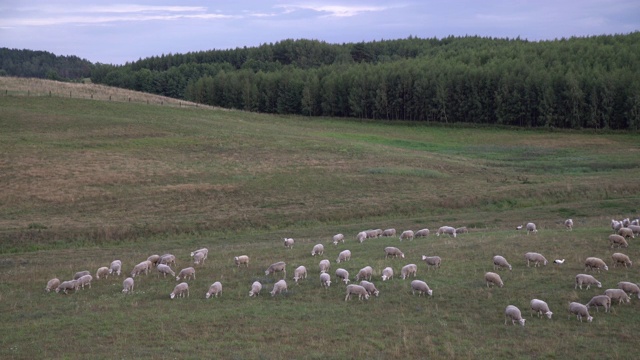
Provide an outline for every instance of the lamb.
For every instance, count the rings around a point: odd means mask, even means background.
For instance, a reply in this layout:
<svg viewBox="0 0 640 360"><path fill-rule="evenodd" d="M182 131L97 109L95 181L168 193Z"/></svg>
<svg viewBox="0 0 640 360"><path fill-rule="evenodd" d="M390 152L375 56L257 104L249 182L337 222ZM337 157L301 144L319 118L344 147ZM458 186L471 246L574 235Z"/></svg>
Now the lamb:
<svg viewBox="0 0 640 360"><path fill-rule="evenodd" d="M195 251L191 252L190 256L195 259L194 260L195 265L196 264L200 264L201 261L203 265L208 255L208 249L206 248L202 248Z"/></svg>
<svg viewBox="0 0 640 360"><path fill-rule="evenodd" d="M45 288L45 291L49 292L52 290L54 290L55 292L56 288L60 285L61 281L57 278L51 278L53 279L49 280Z"/></svg>
<svg viewBox="0 0 640 360"><path fill-rule="evenodd" d="M284 262L277 262L270 265L266 271L265 269L265 275L267 275L274 274L278 272L282 272L283 274L283 278L286 278L286 263Z"/></svg>
<svg viewBox="0 0 640 360"><path fill-rule="evenodd" d="M430 233L429 229L428 228L424 228L424 229L419 230L415 232L414 237L414 238L421 237L428 237Z"/></svg>
<svg viewBox="0 0 640 360"><path fill-rule="evenodd" d="M553 313L550 310L548 305L545 301L537 299L532 299L530 303L530 308L533 312L537 313L540 318L542 314L546 315L548 319L551 319Z"/></svg>
<svg viewBox="0 0 640 360"><path fill-rule="evenodd" d="M407 231L403 231L399 237L400 241L405 240L413 240L414 236L414 232L411 230L405 230Z"/></svg>
<svg viewBox="0 0 640 360"><path fill-rule="evenodd" d="M130 277L127 277L123 282L123 288L122 292L126 294L130 294L133 292L134 286L134 279Z"/></svg>
<svg viewBox="0 0 640 360"><path fill-rule="evenodd" d="M295 241L294 240L293 238L284 238L284 247L287 248L292 249Z"/></svg>
<svg viewBox="0 0 640 360"><path fill-rule="evenodd" d="M59 284L55 291L58 293L62 290L66 295L68 290L74 290L77 292L78 289L77 280L68 280L70 281L65 281Z"/></svg>
<svg viewBox="0 0 640 360"><path fill-rule="evenodd" d="M382 234L383 237L392 237L396 235L396 229L394 228L388 228L390 229L385 229Z"/></svg>
<svg viewBox="0 0 640 360"><path fill-rule="evenodd" d="M469 231L467 227L463 226L463 227L456 228L456 234L468 233Z"/></svg>
<svg viewBox="0 0 640 360"><path fill-rule="evenodd" d="M330 261L326 259L324 259L320 261L319 264L320 273L327 273L330 268Z"/></svg>
<svg viewBox="0 0 640 360"><path fill-rule="evenodd" d="M174 287L174 289L170 294L170 299L174 299L176 297L185 297L185 293L186 293L186 297L189 297L189 287L188 283L184 282L182 282Z"/></svg>
<svg viewBox="0 0 640 360"><path fill-rule="evenodd" d="M347 286L346 291L345 301L349 300L351 297L351 295L358 295L359 300L365 299L368 300L370 296L366 289L363 286L354 284L351 284Z"/></svg>
<svg viewBox="0 0 640 360"><path fill-rule="evenodd" d="M367 279L370 281L372 277L373 271L372 267L371 266L367 266L359 270L358 274L355 277L355 281L358 281L362 279Z"/></svg>
<svg viewBox="0 0 640 360"><path fill-rule="evenodd" d="M588 310L587 306L584 305L576 302L571 302L569 305L569 317L573 314L577 315L577 317L582 323L582 318L586 318L588 322L592 322L593 318L589 313Z"/></svg>
<svg viewBox="0 0 640 360"><path fill-rule="evenodd" d="M399 257L403 258L405 257L404 253L397 248L395 247L385 247L384 251L385 253L385 259L386 259L390 256L396 257L401 256Z"/></svg>
<svg viewBox="0 0 640 360"><path fill-rule="evenodd" d="M331 276L327 273L321 273L320 276L320 280L321 286L325 287L326 288L330 287L331 282L330 277Z"/></svg>
<svg viewBox="0 0 640 360"><path fill-rule="evenodd" d="M430 256L422 255L422 259L427 265L427 270L431 267L437 269L440 267L441 263L441 258L438 256Z"/></svg>
<svg viewBox="0 0 640 360"><path fill-rule="evenodd" d="M496 285L499 287L503 287L504 284L501 278L497 273L491 272L487 272L484 277L487 287L490 287L491 284Z"/></svg>
<svg viewBox="0 0 640 360"><path fill-rule="evenodd" d="M296 284L299 281L297 280L304 279L307 277L307 270L305 266L298 266L294 271L294 276L293 278Z"/></svg>
<svg viewBox="0 0 640 360"><path fill-rule="evenodd" d="M158 264L156 268L158 272L158 277L159 277L161 273L166 279L167 274L169 274L173 277L176 276L174 271L172 270L170 266L163 264Z"/></svg>
<svg viewBox="0 0 640 360"><path fill-rule="evenodd" d="M443 226L439 228L437 232L437 236L439 236L442 234L448 234L449 236L453 236L454 238L457 236L456 229L450 226Z"/></svg>
<svg viewBox="0 0 640 360"><path fill-rule="evenodd" d="M623 264L625 268L630 267L632 266L632 262L629 257L625 254L621 253L615 253L611 256L612 258L614 267L617 267L618 264Z"/></svg>
<svg viewBox="0 0 640 360"><path fill-rule="evenodd" d="M624 237L616 234L613 234L608 236L609 241L611 244L611 248L613 248L616 244L618 248L622 247L626 248L628 247L628 243Z"/></svg>
<svg viewBox="0 0 640 360"><path fill-rule="evenodd" d="M249 296L252 297L256 296L257 297L260 293L262 289L262 284L258 281L254 281L251 287L251 289L249 293Z"/></svg>
<svg viewBox="0 0 640 360"><path fill-rule="evenodd" d="M407 278L409 275L413 274L414 279L415 278L417 273L417 265L415 264L407 264L409 265L405 265L401 270L401 276L403 280Z"/></svg>
<svg viewBox="0 0 640 360"><path fill-rule="evenodd" d="M93 277L89 274L87 274L77 279L77 287L82 287L83 290L85 286L88 286L90 289L91 287L91 283L93 279Z"/></svg>
<svg viewBox="0 0 640 360"><path fill-rule="evenodd" d="M632 231L633 235L640 235L640 226L638 225L634 225L632 224L627 227L628 228Z"/></svg>
<svg viewBox="0 0 640 360"><path fill-rule="evenodd" d="M421 295L426 294L432 296L433 292L425 282L421 280L413 280L411 283L412 293L414 296L417 291L419 296L423 296Z"/></svg>
<svg viewBox="0 0 640 360"><path fill-rule="evenodd" d="M192 267L188 267L181 270L176 277L176 281L184 280L188 280L189 276L193 280L195 280L195 269Z"/></svg>
<svg viewBox="0 0 640 360"><path fill-rule="evenodd" d="M504 257L499 255L495 255L493 258L494 270L498 269L507 268L511 271L512 267Z"/></svg>
<svg viewBox="0 0 640 360"><path fill-rule="evenodd" d="M367 238L367 234L366 231L360 231L356 236L356 240L360 243L364 242Z"/></svg>
<svg viewBox="0 0 640 360"><path fill-rule="evenodd" d="M623 302L629 303L630 302L630 298L626 292L622 289L618 288L613 288L615 289L609 289L605 290L604 294L610 298L612 302L617 300L619 305Z"/></svg>
<svg viewBox="0 0 640 360"><path fill-rule="evenodd" d="M105 278L105 279L108 278L109 272L109 268L107 267L101 267L97 269L96 274L96 279L98 279L99 280L101 276Z"/></svg>
<svg viewBox="0 0 640 360"><path fill-rule="evenodd" d="M80 277L91 274L89 273L91 272L84 270L86 271L80 271L75 273L73 279L74 280L78 280Z"/></svg>
<svg viewBox="0 0 640 360"><path fill-rule="evenodd" d="M621 227L617 232L617 234L624 237L625 238L636 238L632 229L625 227Z"/></svg>
<svg viewBox="0 0 640 360"><path fill-rule="evenodd" d="M625 281L617 283L618 287L618 288L623 290L628 293L635 294L637 295L638 299L640 299L640 288L637 284Z"/></svg>
<svg viewBox="0 0 640 360"><path fill-rule="evenodd" d="M332 239L333 240L333 244L336 245L340 242L344 243L344 235L341 233L337 233L339 234L334 235Z"/></svg>
<svg viewBox="0 0 640 360"><path fill-rule="evenodd" d="M591 300L585 305L588 307L595 306L597 311L599 312L599 306L601 306L605 309L605 313L609 311L611 306L611 302L612 300L609 296L605 295L595 295L597 296L593 296Z"/></svg>
<svg viewBox="0 0 640 360"><path fill-rule="evenodd" d="M366 281L364 280L360 282L360 286L364 287L367 291L367 292L370 296L372 295L378 297L379 295L379 291L372 282Z"/></svg>
<svg viewBox="0 0 640 360"><path fill-rule="evenodd" d="M615 233L616 232L623 226L622 222L612 219L611 222L611 226Z"/></svg>
<svg viewBox="0 0 640 360"><path fill-rule="evenodd" d="M629 224L630 226L630 222L631 223L629 218L626 218L622 220L622 227L628 227Z"/></svg>
<svg viewBox="0 0 640 360"><path fill-rule="evenodd" d="M591 285L596 285L599 289L602 286L600 281L596 280L593 276L586 274L577 274L575 278L575 284L574 289L578 288L582 289L582 285L585 284L587 285L587 289L589 289Z"/></svg>
<svg viewBox="0 0 640 360"><path fill-rule="evenodd" d="M143 273L148 274L149 269L152 267L151 262L147 260L146 260L134 266L134 267L131 272L130 275L132 278Z"/></svg>
<svg viewBox="0 0 640 360"><path fill-rule="evenodd" d="M157 266L158 263L160 259L160 256L156 254L155 254L148 257L147 260L151 262L153 266Z"/></svg>
<svg viewBox="0 0 640 360"><path fill-rule="evenodd" d="M513 326L514 325L516 321L521 324L520 325L524 327L526 319L522 318L521 312L516 306L512 305L508 305L505 309L505 325L507 325L508 320L511 320Z"/></svg>
<svg viewBox="0 0 640 360"><path fill-rule="evenodd" d="M386 267L382 272L382 281L385 281L389 279L393 279L394 273L392 268L390 267Z"/></svg>
<svg viewBox="0 0 640 360"><path fill-rule="evenodd" d="M564 221L564 226L570 231L572 231L573 225L573 221L572 219L568 219Z"/></svg>
<svg viewBox="0 0 640 360"><path fill-rule="evenodd" d="M234 262L238 268L239 266L243 264L248 268L248 267L250 260L249 256L245 255L242 255L234 257Z"/></svg>
<svg viewBox="0 0 640 360"><path fill-rule="evenodd" d="M314 256L317 254L318 255L323 255L324 251L324 246L321 244L316 244L313 248L311 252L311 255Z"/></svg>
<svg viewBox="0 0 640 360"><path fill-rule="evenodd" d="M165 254L161 256L159 261L157 262L160 264L167 264L165 265L173 264L173 266L176 266L176 259L175 255L171 254Z"/></svg>
<svg viewBox="0 0 640 360"><path fill-rule="evenodd" d="M533 252L529 252L525 254L525 258L527 261L527 265L529 268L530 262L534 262L534 267L538 267L541 262L544 266L546 266L548 262L546 258L542 255L538 253Z"/></svg>
<svg viewBox="0 0 640 360"><path fill-rule="evenodd" d="M221 283L217 281L212 284L209 289L205 296L206 299L210 298L213 294L216 298L217 297L222 294L222 285Z"/></svg>
<svg viewBox="0 0 640 360"><path fill-rule="evenodd" d="M597 269L599 273L601 269L608 271L608 267L605 262L601 259L596 257L588 257L585 261L585 272L587 269L591 269L589 270Z"/></svg>
<svg viewBox="0 0 640 360"><path fill-rule="evenodd" d="M337 258L336 262L338 263L346 261L349 261L351 258L351 254L350 250L342 250L344 251L340 252L338 257Z"/></svg>
<svg viewBox="0 0 640 360"><path fill-rule="evenodd" d="M121 269L122 265L121 260L115 260L111 262L109 270L109 274L117 273L115 274L119 277L121 273Z"/></svg>
<svg viewBox="0 0 640 360"><path fill-rule="evenodd" d="M342 280L345 284L347 284L351 281L349 279L349 275L348 271L342 268L337 268L335 274L337 278Z"/></svg>
<svg viewBox="0 0 640 360"><path fill-rule="evenodd" d="M527 235L529 235L531 233L537 233L537 228L535 224L531 222L526 224Z"/></svg>
<svg viewBox="0 0 640 360"><path fill-rule="evenodd" d="M283 292L287 292L287 284L285 280L283 279L275 283L273 288L271 292L271 296L274 296L279 294Z"/></svg>

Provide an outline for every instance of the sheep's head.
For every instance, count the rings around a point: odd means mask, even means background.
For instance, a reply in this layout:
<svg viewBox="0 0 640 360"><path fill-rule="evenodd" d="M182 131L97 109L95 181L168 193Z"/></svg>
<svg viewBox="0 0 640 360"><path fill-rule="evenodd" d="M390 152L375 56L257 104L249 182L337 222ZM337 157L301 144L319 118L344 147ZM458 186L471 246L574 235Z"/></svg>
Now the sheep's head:
<svg viewBox="0 0 640 360"><path fill-rule="evenodd" d="M332 281L328 280L326 282L326 287L330 287L331 282Z"/></svg>
<svg viewBox="0 0 640 360"><path fill-rule="evenodd" d="M596 283L598 288L601 288L602 287L601 282L597 281L599 282Z"/></svg>
<svg viewBox="0 0 640 360"><path fill-rule="evenodd" d="M369 294L365 294L364 297L367 301L370 297Z"/></svg>
<svg viewBox="0 0 640 360"><path fill-rule="evenodd" d="M428 291L428 295L431 296L432 296L433 292L433 290L429 289Z"/></svg>
<svg viewBox="0 0 640 360"><path fill-rule="evenodd" d="M592 322L593 318L592 316L588 316L587 319L588 322Z"/></svg>
<svg viewBox="0 0 640 360"><path fill-rule="evenodd" d="M526 319L520 319L519 322L521 326L525 326Z"/></svg>
<svg viewBox="0 0 640 360"><path fill-rule="evenodd" d="M388 278L386 275L382 275L382 281L386 281Z"/></svg>
<svg viewBox="0 0 640 360"><path fill-rule="evenodd" d="M343 281L346 285L347 284L351 281L347 278L344 278Z"/></svg>
<svg viewBox="0 0 640 360"><path fill-rule="evenodd" d="M549 320L550 319L552 318L552 314L554 314L550 311L546 312L545 314Z"/></svg>
<svg viewBox="0 0 640 360"><path fill-rule="evenodd" d="M206 295L206 299L209 299L211 297L211 293L209 292L207 292Z"/></svg>
<svg viewBox="0 0 640 360"><path fill-rule="evenodd" d="M170 295L170 299L174 299L176 295L173 291Z"/></svg>
<svg viewBox="0 0 640 360"><path fill-rule="evenodd" d="M379 290L376 289L373 294L377 297L379 296Z"/></svg>
<svg viewBox="0 0 640 360"><path fill-rule="evenodd" d="M176 276L176 281L179 281L180 280L180 276Z"/></svg>

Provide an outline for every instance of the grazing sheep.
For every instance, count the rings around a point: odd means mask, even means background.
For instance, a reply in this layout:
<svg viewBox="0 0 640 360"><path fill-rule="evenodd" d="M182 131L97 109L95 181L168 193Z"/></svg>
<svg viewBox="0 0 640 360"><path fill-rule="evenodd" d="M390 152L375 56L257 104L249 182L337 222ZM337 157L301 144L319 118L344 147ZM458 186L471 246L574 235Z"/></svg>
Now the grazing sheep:
<svg viewBox="0 0 640 360"><path fill-rule="evenodd" d="M638 299L640 299L640 287L636 284L631 282L623 281L624 282L620 282L617 284L618 288L628 293L635 294L637 295Z"/></svg>
<svg viewBox="0 0 640 360"><path fill-rule="evenodd" d="M318 255L323 255L324 251L324 246L321 244L316 244L313 248L311 252L311 255L314 256L317 254Z"/></svg>
<svg viewBox="0 0 640 360"><path fill-rule="evenodd" d="M332 239L333 240L333 244L336 245L340 242L344 243L344 238L345 238L343 234L341 233L337 233L339 234L334 235Z"/></svg>
<svg viewBox="0 0 640 360"><path fill-rule="evenodd" d="M205 296L206 299L210 298L213 294L216 298L217 297L222 294L222 284L219 282L214 282L210 287L208 291Z"/></svg>
<svg viewBox="0 0 640 360"><path fill-rule="evenodd" d="M109 272L109 268L107 267L101 267L97 269L96 274L96 279L100 280L100 277L108 278Z"/></svg>
<svg viewBox="0 0 640 360"><path fill-rule="evenodd" d="M335 274L337 278L342 280L345 284L347 284L351 281L349 279L349 275L348 271L342 268L337 268Z"/></svg>
<svg viewBox="0 0 640 360"><path fill-rule="evenodd" d="M363 286L354 284L351 284L347 286L346 291L345 301L349 300L351 297L351 295L358 295L359 300L365 299L368 300L370 296L366 289Z"/></svg>
<svg viewBox="0 0 640 360"><path fill-rule="evenodd" d="M282 272L283 274L283 278L286 278L286 263L284 262L277 262L270 265L266 271L265 269L265 275L267 275L274 274L278 272Z"/></svg>
<svg viewBox="0 0 640 360"><path fill-rule="evenodd" d="M631 225L640 226L640 219L638 218L635 219L630 222L630 227Z"/></svg>
<svg viewBox="0 0 640 360"><path fill-rule="evenodd" d="M412 293L414 296L417 291L419 296L423 296L421 295L426 294L432 296L433 292L425 282L421 280L413 280L411 283Z"/></svg>
<svg viewBox="0 0 640 360"><path fill-rule="evenodd" d="M294 240L293 238L284 238L284 247L287 248L292 249L295 241Z"/></svg>
<svg viewBox="0 0 640 360"><path fill-rule="evenodd" d="M502 288L504 284L501 278L497 273L491 272L487 272L484 277L487 287L491 287L492 284L497 286Z"/></svg>
<svg viewBox="0 0 640 360"><path fill-rule="evenodd" d="M617 300L619 305L623 302L629 303L630 302L630 298L626 292L623 289L617 288L613 289L609 289L605 290L604 294L610 298L612 302Z"/></svg>
<svg viewBox="0 0 640 360"><path fill-rule="evenodd" d="M262 284L258 281L254 281L251 287L249 294L250 297L257 296L259 295L262 289Z"/></svg>
<svg viewBox="0 0 640 360"><path fill-rule="evenodd" d="M589 289L591 285L596 285L599 289L602 286L600 281L596 280L593 276L586 274L578 274L575 278L575 284L574 289L580 288L581 290L583 284L587 285L587 289Z"/></svg>
<svg viewBox="0 0 640 360"><path fill-rule="evenodd" d="M325 287L326 288L330 287L331 282L330 277L331 276L327 273L321 273L320 276L320 280L321 286Z"/></svg>
<svg viewBox="0 0 640 360"><path fill-rule="evenodd" d="M389 279L393 279L394 273L392 268L390 267L386 267L382 272L382 281L385 281Z"/></svg>
<svg viewBox="0 0 640 360"><path fill-rule="evenodd" d="M588 257L585 261L585 272L587 269L591 270L596 269L599 273L601 269L608 271L608 267L605 262L601 259L596 257Z"/></svg>
<svg viewBox="0 0 640 360"><path fill-rule="evenodd" d="M414 238L421 237L428 237L430 233L429 229L428 228L424 228L424 229L419 230L415 232L414 237Z"/></svg>
<svg viewBox="0 0 640 360"><path fill-rule="evenodd" d="M527 261L527 265L529 268L530 262L534 262L534 267L538 267L541 262L544 266L546 266L548 262L546 258L542 255L538 253L533 252L529 252L525 254L525 258Z"/></svg>
<svg viewBox="0 0 640 360"><path fill-rule="evenodd" d="M330 268L330 262L328 259L324 259L320 261L319 264L320 273L327 273Z"/></svg>
<svg viewBox="0 0 640 360"><path fill-rule="evenodd" d="M67 291L72 289L76 291L77 293L78 287L77 280L68 280L70 281L65 281L59 284L55 291L58 293L62 290L67 295Z"/></svg>
<svg viewBox="0 0 640 360"><path fill-rule="evenodd" d="M287 292L287 284L285 280L283 279L275 283L273 288L271 292L271 296L274 296L279 294L283 292Z"/></svg>
<svg viewBox="0 0 640 360"><path fill-rule="evenodd" d="M359 281L362 279L367 279L370 281L372 277L373 272L373 268L371 266L367 266L359 270L358 274L355 277L355 281Z"/></svg>
<svg viewBox="0 0 640 360"><path fill-rule="evenodd" d="M155 254L148 257L147 260L151 262L153 266L157 266L158 263L160 259L160 256L156 254Z"/></svg>
<svg viewBox="0 0 640 360"><path fill-rule="evenodd" d="M122 292L126 294L130 294L133 292L134 286L134 279L130 277L127 277L123 282L123 288Z"/></svg>
<svg viewBox="0 0 640 360"><path fill-rule="evenodd" d="M634 235L640 235L640 226L632 224L628 226L629 230L630 228L631 230Z"/></svg>
<svg viewBox="0 0 640 360"><path fill-rule="evenodd" d="M622 236L626 239L627 238L636 238L632 229L625 227L621 227L617 232L618 235Z"/></svg>
<svg viewBox="0 0 640 360"><path fill-rule="evenodd" d="M628 218L626 218L621 221L622 223L622 227L628 227L626 226L630 225L630 219Z"/></svg>
<svg viewBox="0 0 640 360"><path fill-rule="evenodd" d="M391 237L396 236L396 230L395 228L391 228L389 229L385 229L382 234L383 237Z"/></svg>
<svg viewBox="0 0 640 360"><path fill-rule="evenodd" d="M54 279L49 280L45 288L45 291L49 292L52 290L54 290L55 292L56 288L60 285L61 281L57 278L52 278Z"/></svg>
<svg viewBox="0 0 640 360"><path fill-rule="evenodd" d="M516 320L521 326L525 326L525 323L526 319L522 318L521 312L516 306L512 305L508 305L505 309L505 325L507 325L509 319L510 321L511 319L512 325L515 325Z"/></svg>
<svg viewBox="0 0 640 360"><path fill-rule="evenodd" d="M545 301L537 299L532 299L530 303L530 308L533 312L537 313L540 318L542 314L546 315L548 319L551 319L553 313L550 310L548 305Z"/></svg>
<svg viewBox="0 0 640 360"><path fill-rule="evenodd" d="M405 230L407 231L403 231L399 237L400 240L413 240L414 236L414 232L411 230Z"/></svg>
<svg viewBox="0 0 640 360"><path fill-rule="evenodd" d="M206 248L202 248L195 251L191 252L190 256L194 259L194 263L199 265L201 261L203 265L208 255L208 249Z"/></svg>
<svg viewBox="0 0 640 360"><path fill-rule="evenodd" d="M389 257L390 256L396 257L401 256L399 257L404 258L405 257L404 253L397 248L395 247L385 247L384 251L385 253L385 259Z"/></svg>
<svg viewBox="0 0 640 360"><path fill-rule="evenodd" d="M441 263L441 258L438 256L430 256L422 255L422 259L427 265L427 270L431 267L437 269L440 267Z"/></svg>
<svg viewBox="0 0 640 360"><path fill-rule="evenodd" d="M176 259L175 255L171 254L165 254L161 256L159 261L157 262L160 264L167 264L165 265L173 264L173 266L176 266Z"/></svg>
<svg viewBox="0 0 640 360"><path fill-rule="evenodd" d="M367 291L368 294L371 295L378 297L379 295L379 291L372 282L366 281L364 280L360 282L360 286L364 287Z"/></svg>
<svg viewBox="0 0 640 360"><path fill-rule="evenodd" d="M186 293L186 297L189 297L189 286L186 282L182 282L174 287L174 289L170 294L170 299L174 299L176 297L185 297L185 293Z"/></svg>
<svg viewBox="0 0 640 360"><path fill-rule="evenodd" d="M163 264L158 264L156 268L158 272L158 277L159 277L161 273L166 279L167 274L169 274L173 277L176 276L174 271L172 270L170 266Z"/></svg>
<svg viewBox="0 0 640 360"><path fill-rule="evenodd" d="M625 254L621 253L615 253L611 256L612 258L614 267L617 267L618 264L623 264L625 268L630 267L632 266L632 262L629 257Z"/></svg>
<svg viewBox="0 0 640 360"><path fill-rule="evenodd" d="M573 221L572 219L568 219L564 221L564 226L570 231L572 231L573 225Z"/></svg>
<svg viewBox="0 0 640 360"><path fill-rule="evenodd" d="M351 260L351 254L350 250L343 250L343 251L339 253L339 255L336 260L337 264L338 263Z"/></svg>
<svg viewBox="0 0 640 360"><path fill-rule="evenodd" d="M579 319L582 323L582 317L586 318L588 322L592 322L593 318L589 313L588 310L587 306L584 305L576 302L571 302L569 305L569 317L573 314L577 315L577 319Z"/></svg>
<svg viewBox="0 0 640 360"><path fill-rule="evenodd" d="M616 234L612 234L608 236L609 241L611 244L611 248L613 248L616 244L618 248L622 247L626 248L628 247L628 243L624 237Z"/></svg>
<svg viewBox="0 0 640 360"><path fill-rule="evenodd" d="M249 256L245 255L242 255L234 257L234 262L238 268L239 266L243 264L246 266L244 267L248 267L250 259Z"/></svg>
<svg viewBox="0 0 640 360"><path fill-rule="evenodd" d="M152 267L151 262L147 260L146 260L134 266L134 267L131 272L130 275L132 278L143 273L148 274L149 269Z"/></svg>
<svg viewBox="0 0 640 360"><path fill-rule="evenodd" d="M614 232L616 232L623 226L622 222L612 219L611 222L611 226Z"/></svg>
<svg viewBox="0 0 640 360"><path fill-rule="evenodd" d="M121 269L122 265L121 260L115 260L111 262L109 270L109 274L117 273L115 274L119 277L121 273Z"/></svg>
<svg viewBox="0 0 640 360"><path fill-rule="evenodd" d="M370 229L372 230L367 230L365 231L367 239L368 238L376 238L382 235L382 230L380 229Z"/></svg>
<svg viewBox="0 0 640 360"><path fill-rule="evenodd" d="M450 226L443 226L439 228L437 232L437 236L439 236L442 234L447 234L451 237L452 235L454 238L457 237L456 229Z"/></svg>
<svg viewBox="0 0 640 360"><path fill-rule="evenodd" d="M176 277L176 281L184 280L188 280L190 276L192 280L195 280L195 269L192 267L188 267L181 270Z"/></svg>
<svg viewBox="0 0 640 360"><path fill-rule="evenodd" d="M468 233L469 231L467 227L463 226L463 227L456 228L456 234Z"/></svg>
<svg viewBox="0 0 640 360"><path fill-rule="evenodd" d="M403 280L407 278L409 275L413 274L414 279L415 278L417 274L417 265L415 264L406 264L401 270L401 276Z"/></svg>
<svg viewBox="0 0 640 360"><path fill-rule="evenodd" d="M89 273L91 272L84 270L86 271L80 271L75 273L73 279L74 280L78 280L80 277L91 274Z"/></svg>
<svg viewBox="0 0 640 360"><path fill-rule="evenodd" d="M367 238L367 234L366 231L360 231L356 236L356 240L360 243L364 242Z"/></svg>
<svg viewBox="0 0 640 360"><path fill-rule="evenodd" d="M87 274L77 279L77 287L81 287L83 290L85 286L88 286L90 289L91 287L91 283L93 279L93 277L89 274Z"/></svg>
<svg viewBox="0 0 640 360"><path fill-rule="evenodd" d="M599 312L599 306L600 306L604 307L605 311L605 313L608 312L611 306L611 302L612 300L609 296L605 295L597 295L592 297L592 298L586 305L588 308L594 306L596 307L597 312Z"/></svg>
<svg viewBox="0 0 640 360"><path fill-rule="evenodd" d="M295 283L298 283L298 280L302 279L306 279L307 275L307 270L305 266L298 266L294 271L294 275L293 280L294 278Z"/></svg>
<svg viewBox="0 0 640 360"><path fill-rule="evenodd" d="M495 255L493 258L494 270L498 269L507 268L511 271L512 267L504 257L499 255Z"/></svg>
<svg viewBox="0 0 640 360"><path fill-rule="evenodd" d="M529 222L531 223L527 223L526 226L527 235L529 235L531 233L537 233L537 228L535 224L536 223Z"/></svg>

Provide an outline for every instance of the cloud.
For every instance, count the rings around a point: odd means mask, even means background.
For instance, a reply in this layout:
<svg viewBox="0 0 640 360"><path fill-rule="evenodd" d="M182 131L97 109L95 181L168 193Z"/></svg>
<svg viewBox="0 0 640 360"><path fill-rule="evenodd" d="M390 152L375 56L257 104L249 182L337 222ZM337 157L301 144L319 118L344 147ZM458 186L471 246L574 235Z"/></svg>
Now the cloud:
<svg viewBox="0 0 640 360"><path fill-rule="evenodd" d="M313 4L282 4L275 7L283 8L287 14L299 10L309 10L325 14L325 16L332 17L350 17L359 15L363 13L372 12L378 12L387 10L391 8L387 6L357 5L335 5Z"/></svg>

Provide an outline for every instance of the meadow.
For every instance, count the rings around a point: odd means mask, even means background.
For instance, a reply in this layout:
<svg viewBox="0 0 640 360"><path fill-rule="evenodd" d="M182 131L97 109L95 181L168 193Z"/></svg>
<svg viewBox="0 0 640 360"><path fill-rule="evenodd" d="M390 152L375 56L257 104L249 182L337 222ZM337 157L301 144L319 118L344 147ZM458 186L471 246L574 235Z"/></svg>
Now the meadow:
<svg viewBox="0 0 640 360"><path fill-rule="evenodd" d="M629 249L609 248L610 220L638 216L640 195L640 143L638 133L540 130L470 126L450 126L265 115L216 109L45 96L0 95L0 358L238 358L261 359L296 358L577 358L582 357L627 358L636 352L640 317L640 300L634 297L629 304L615 305L611 314L592 309L593 323L581 322L566 312L569 301L585 302L621 281L640 282L637 264L628 269L611 266L611 253L619 251L640 262L637 239L631 239ZM205 264L196 267L196 280L190 281L190 298L169 300L176 279L159 278L155 272L137 278L133 295L121 294L123 276L93 281L92 288L65 295L43 291L49 278L69 279L79 270L92 271L120 258L125 272L152 254L174 253L178 259L177 270L191 265L190 252L203 246L210 250ZM332 282L335 269L343 266L353 277L363 266L372 265L380 297L344 302L344 285L334 282L329 289L320 288L317 266L322 257L331 260ZM397 273L407 263L418 264L418 278L426 281L434 292L432 297L412 296L408 280L380 281L381 269L391 265ZM398 230L430 228L430 237L400 242L399 238L379 238L357 243L354 236L363 229L392 227ZM585 257L602 257L611 269L593 275L604 284L602 289L574 290L574 275L584 272ZM280 276L264 276L264 270L275 261L287 261L288 293L272 298L268 292ZM493 270L492 255L505 255L514 270L501 272L504 288L487 288L482 275ZM566 258L562 266L527 267L523 255L530 250L542 253L547 259ZM552 320L530 316L528 306L532 297L546 300L554 314ZM508 304L519 306L527 320L525 327L505 325L503 311ZM471 232L453 238L433 235L441 225L467 226ZM424 254L443 257L442 268L429 271L419 257ZM204 293L215 280L224 284L221 298L205 299ZM310 275L297 286L292 282L293 269L305 264ZM385 246L398 246L406 255L406 259L384 259ZM243 254L251 256L249 268L235 268L232 257ZM533 220L540 232L532 236L514 228ZM263 282L263 292L257 299L247 296L253 280ZM337 254L347 248L353 252L352 261L336 264ZM325 244L324 257L310 256L315 243ZM343 232L347 242L333 246L331 236ZM567 232L561 224L567 218L573 218L576 229ZM284 249L283 237L295 238L294 249Z"/></svg>

